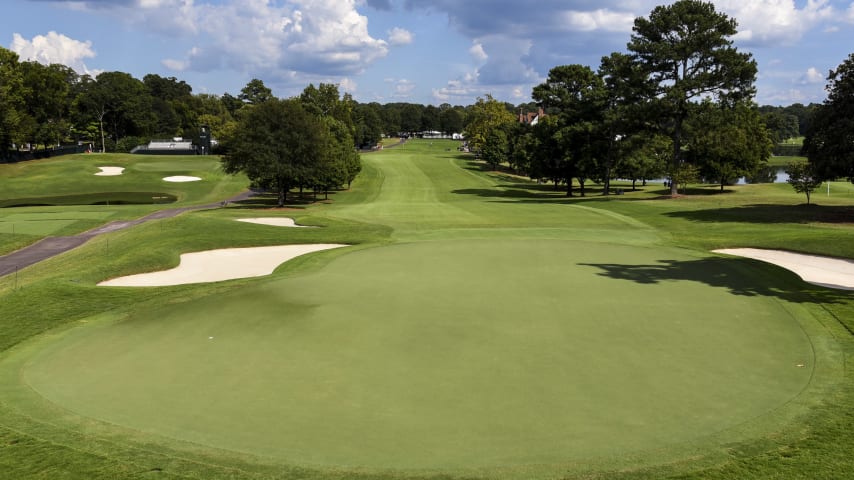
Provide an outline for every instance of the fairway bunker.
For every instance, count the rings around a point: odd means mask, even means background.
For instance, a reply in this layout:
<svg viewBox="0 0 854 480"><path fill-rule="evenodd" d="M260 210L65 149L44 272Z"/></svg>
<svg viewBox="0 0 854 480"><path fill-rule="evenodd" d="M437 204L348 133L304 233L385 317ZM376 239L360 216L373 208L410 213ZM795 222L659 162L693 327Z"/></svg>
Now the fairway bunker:
<svg viewBox="0 0 854 480"><path fill-rule="evenodd" d="M237 219L237 221L256 224L272 226L285 227L308 228L315 228L317 227L296 224L292 218L284 217L263 217L261 218L247 218Z"/></svg>
<svg viewBox="0 0 854 480"><path fill-rule="evenodd" d="M93 175L100 176L117 176L121 175L125 169L124 167L102 166L104 167L98 167L101 171Z"/></svg>
<svg viewBox="0 0 854 480"><path fill-rule="evenodd" d="M339 244L311 244L307 245L292 245L223 249L182 254L179 266L166 271L152 272L116 278L99 283L98 286L125 286L136 287L169 286L196 283L205 283L236 279L269 275L281 264L291 259L310 253L347 246Z"/></svg>
<svg viewBox="0 0 854 480"><path fill-rule="evenodd" d="M179 183L200 181L203 180L199 177L193 176L169 176L162 179L167 182Z"/></svg>
<svg viewBox="0 0 854 480"><path fill-rule="evenodd" d="M776 250L770 250L749 248L715 249L715 253L744 257L762 261L782 267L793 272L806 282L825 287L846 290L854 290L854 261L846 259L840 259Z"/></svg>

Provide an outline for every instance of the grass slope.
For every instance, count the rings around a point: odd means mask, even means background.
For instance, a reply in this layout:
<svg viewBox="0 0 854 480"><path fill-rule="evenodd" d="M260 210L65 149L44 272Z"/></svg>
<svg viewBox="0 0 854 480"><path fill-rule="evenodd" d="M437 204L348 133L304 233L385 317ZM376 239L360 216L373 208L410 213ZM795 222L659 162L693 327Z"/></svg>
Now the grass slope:
<svg viewBox="0 0 854 480"><path fill-rule="evenodd" d="M852 468L854 379L843 366L852 353L853 295L810 286L781 269L753 261L709 256L706 249L719 246L771 246L851 257L851 200L835 196L808 210L792 191L771 186L739 187L724 195L703 194L672 201L655 200L660 186L609 199L594 197L568 199L544 186L484 172L437 141L417 142L365 156L365 169L351 192L336 194L335 203L285 213L322 229L281 229L233 222L234 217L259 216L249 205L184 215L99 238L79 249L23 271L16 285L10 277L0 279L0 385L8 386L0 396L0 467L14 478L380 478L466 476L576 478L605 474L610 478L842 478ZM93 287L102 278L175 265L179 253L219 247L334 241L358 246L297 259L269 278L169 288L123 289Z"/></svg>

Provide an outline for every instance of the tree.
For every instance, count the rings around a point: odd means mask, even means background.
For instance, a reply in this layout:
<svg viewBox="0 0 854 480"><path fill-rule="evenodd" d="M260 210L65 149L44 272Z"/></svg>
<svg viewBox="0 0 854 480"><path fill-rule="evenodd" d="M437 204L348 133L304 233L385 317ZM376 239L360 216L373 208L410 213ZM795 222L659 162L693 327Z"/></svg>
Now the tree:
<svg viewBox="0 0 854 480"><path fill-rule="evenodd" d="M281 100L272 98L257 105L241 118L237 130L227 146L227 154L222 157L223 170L230 174L244 172L252 182L262 188L271 189L277 193L279 208L285 205L288 191L293 187L316 181L320 176L316 166L327 164L331 153L328 147L334 143L328 127L321 118L306 111L299 99Z"/></svg>
<svg viewBox="0 0 854 480"><path fill-rule="evenodd" d="M463 131L464 117L463 109L456 107L451 107L448 104L448 108L441 109L439 117L440 130L446 135L451 135L456 133L460 133Z"/></svg>
<svg viewBox="0 0 854 480"><path fill-rule="evenodd" d="M498 165L508 159L509 152L510 147L508 134L505 128L495 128L488 132L481 152L484 160L490 165L493 170L497 169Z"/></svg>
<svg viewBox="0 0 854 480"><path fill-rule="evenodd" d="M808 206L810 202L811 193L815 190L820 187L823 182L820 176L816 173L812 164L803 161L790 163L786 169L786 173L790 176L787 181L794 189L798 193L805 193Z"/></svg>
<svg viewBox="0 0 854 480"><path fill-rule="evenodd" d="M647 180L664 176L670 163L670 157L672 153L672 144L670 138L660 134L648 132L642 132L621 140L621 144L624 157L622 162L616 168L618 177L632 180L632 190L636 190L636 183L639 179L645 187Z"/></svg>
<svg viewBox="0 0 854 480"><path fill-rule="evenodd" d="M22 81L18 55L0 46L0 158L5 158L12 144L21 141L21 118L24 105L24 100L21 94L22 90Z"/></svg>
<svg viewBox="0 0 854 480"><path fill-rule="evenodd" d="M275 98L269 88L265 86L262 80L258 79L253 79L248 82L246 86L241 89L241 93L236 97L245 104L256 105L263 103Z"/></svg>
<svg viewBox="0 0 854 480"><path fill-rule="evenodd" d="M799 128L799 121L797 116L774 110L763 112L761 115L768 131L771 139L774 144L781 143L786 140L800 135Z"/></svg>
<svg viewBox="0 0 854 480"><path fill-rule="evenodd" d="M816 109L810 128L804 141L803 152L807 156L815 174L826 180L843 177L854 183L854 52L836 69L830 72L827 85L828 97L824 103Z"/></svg>
<svg viewBox="0 0 854 480"><path fill-rule="evenodd" d="M750 54L738 52L730 38L737 33L735 20L722 13L717 12L713 4L696 0L680 0L670 5L656 7L647 18L640 17L635 20L628 48L649 83L647 116L655 121L657 128L672 138L673 146L671 173L678 171L683 163L683 130L690 111L690 104L698 99L713 96L720 100L734 101L753 97L757 66ZM671 194L678 194L678 184L675 180L671 184Z"/></svg>
<svg viewBox="0 0 854 480"><path fill-rule="evenodd" d="M354 137L356 146L363 147L376 145L382 139L383 125L380 115L381 107L374 102L369 104L358 104L354 106L353 117L355 129L355 133Z"/></svg>
<svg viewBox="0 0 854 480"><path fill-rule="evenodd" d="M410 134L417 132L421 129L423 112L424 108L422 105L408 103L403 105L400 111L400 123L399 123L401 131Z"/></svg>
<svg viewBox="0 0 854 480"><path fill-rule="evenodd" d="M757 108L752 102L739 101L732 105L724 103L716 103L708 98L692 109L693 113L686 124L686 132L688 137L686 157L699 168L703 178L716 180L722 192L725 185L753 172L770 157L773 146Z"/></svg>
<svg viewBox="0 0 854 480"><path fill-rule="evenodd" d="M602 163L608 156L608 149L614 138L608 138L612 133L604 123L604 117L607 106L607 97L603 80L589 67L577 64L560 66L552 68L545 83L536 86L533 90L532 98L543 106L555 112L549 115L557 119L557 128L554 132L556 141L564 151L560 157L563 163L562 170L567 187L567 196L572 196L572 177L578 178L583 196L585 180L593 176L601 177L597 163Z"/></svg>
<svg viewBox="0 0 854 480"><path fill-rule="evenodd" d="M488 93L485 98L478 97L476 102L472 107L470 113L470 120L468 124L465 128L465 136L471 150L476 153L480 153L486 142L487 137L493 130L502 128L506 125L515 121L513 115L507 111L503 103L496 100Z"/></svg>

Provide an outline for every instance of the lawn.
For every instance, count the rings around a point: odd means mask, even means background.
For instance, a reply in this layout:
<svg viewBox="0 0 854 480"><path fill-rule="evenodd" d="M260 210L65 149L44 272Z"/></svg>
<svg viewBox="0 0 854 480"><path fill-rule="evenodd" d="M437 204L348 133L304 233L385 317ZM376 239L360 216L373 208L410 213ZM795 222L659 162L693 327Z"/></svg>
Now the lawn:
<svg viewBox="0 0 854 480"><path fill-rule="evenodd" d="M854 294L806 285L793 274L761 262L710 255L709 249L724 247L771 247L854 258L854 198L833 194L810 208L786 185L695 188L695 195L662 201L660 184L606 199L594 184L586 197L568 198L546 186L484 171L479 164L455 151L455 142L433 140L363 155L364 169L350 191L333 194L333 201L278 211L253 201L153 222L94 239L82 247L0 281L0 467L15 478L406 478L418 477L557 478L838 478L852 469L854 379L845 366L854 350ZM348 243L351 247L301 257L282 266L271 277L161 288L96 288L104 278L174 266L180 253L226 247L292 243ZM316 229L291 229L236 222L237 217L288 215ZM59 206L52 223L70 219L87 209ZM39 212L14 208L27 221Z"/></svg>
<svg viewBox="0 0 854 480"><path fill-rule="evenodd" d="M180 156L147 156L124 154L79 154L40 160L0 165L0 255L13 251L49 235L69 235L81 232L102 224L106 221L135 218L163 208L163 203L173 207L195 205L216 202L237 194L246 187L245 178L225 175L220 169L218 157ZM200 177L202 181L181 183L166 182L162 178L177 175ZM100 167L108 166L125 168L120 176L97 176Z"/></svg>

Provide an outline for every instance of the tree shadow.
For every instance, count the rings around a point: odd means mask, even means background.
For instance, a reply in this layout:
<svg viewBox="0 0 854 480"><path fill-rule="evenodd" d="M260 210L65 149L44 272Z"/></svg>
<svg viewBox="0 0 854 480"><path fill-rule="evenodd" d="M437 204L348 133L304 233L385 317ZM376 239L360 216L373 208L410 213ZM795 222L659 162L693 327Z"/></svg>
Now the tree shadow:
<svg viewBox="0 0 854 480"><path fill-rule="evenodd" d="M248 199L231 202L226 205L230 208L245 209L271 209L278 208L278 199L277 194L273 193L264 192L262 193L257 193ZM292 192L288 194L287 200L282 208L291 209L304 209L310 205L327 201L323 193L318 193L316 199L310 191L304 192L302 196L297 192ZM329 201L331 201L335 192L329 191Z"/></svg>
<svg viewBox="0 0 854 480"><path fill-rule="evenodd" d="M580 263L580 266L597 268L601 270L597 275L648 285L679 281L691 281L705 284L712 287L726 289L733 295L753 297L772 297L796 303L821 303L832 304L850 302L854 296L854 292L825 288L807 283L788 270L760 261L749 259L715 258L693 260L658 260L657 264L640 265ZM756 273L756 269L767 269L769 276L779 280L771 282Z"/></svg>
<svg viewBox="0 0 854 480"><path fill-rule="evenodd" d="M598 202L614 200L641 200L641 198L632 198L632 194L649 193L659 193L663 195L667 192L663 189L659 192L655 190L644 190L650 187L639 187L635 190L620 187L624 194L619 196L616 192L618 188L612 187L611 195L602 195L605 186L595 184L585 186L585 195L581 197L581 191L577 185L573 187L573 196L567 197L565 187L560 185L556 191L553 184L536 184L520 182L507 182L488 188L453 189L451 193L459 195L472 195L501 202L568 204L582 202Z"/></svg>
<svg viewBox="0 0 854 480"><path fill-rule="evenodd" d="M854 206L835 206L807 205L803 204L793 205L756 204L734 207L689 211L669 212L664 214L668 216L701 222L741 222L764 223L811 223L815 222L840 224L847 223L854 223Z"/></svg>

